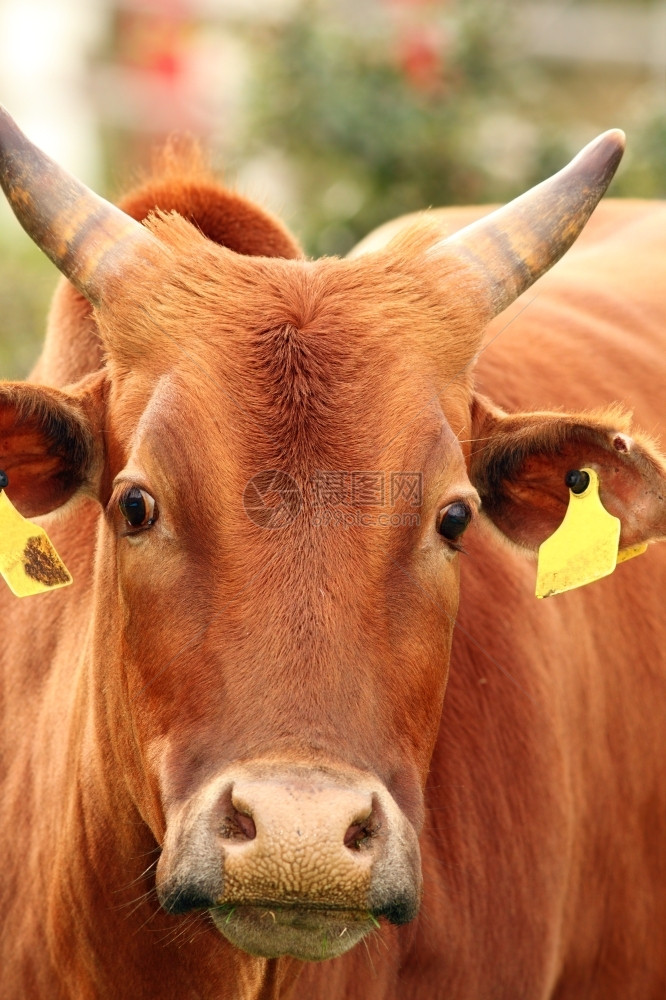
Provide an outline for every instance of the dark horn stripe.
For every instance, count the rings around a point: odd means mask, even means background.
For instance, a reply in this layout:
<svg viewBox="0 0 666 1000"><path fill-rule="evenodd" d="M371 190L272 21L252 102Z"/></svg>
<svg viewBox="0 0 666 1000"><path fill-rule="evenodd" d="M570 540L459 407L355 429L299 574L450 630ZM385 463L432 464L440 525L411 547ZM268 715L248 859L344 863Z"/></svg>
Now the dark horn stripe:
<svg viewBox="0 0 666 1000"><path fill-rule="evenodd" d="M561 171L508 204L444 241L442 247L454 248L484 274L490 293L494 313L500 312L524 291L559 259L577 238L610 183L624 151L624 134L617 129L603 134L586 147Z"/></svg>
<svg viewBox="0 0 666 1000"><path fill-rule="evenodd" d="M142 247L146 250L156 245L156 241L142 225L94 193L60 167L29 141L16 125L4 108L0 107L0 183L18 220L29 236L86 297L96 304L102 298L105 280L115 268L115 259Z"/></svg>

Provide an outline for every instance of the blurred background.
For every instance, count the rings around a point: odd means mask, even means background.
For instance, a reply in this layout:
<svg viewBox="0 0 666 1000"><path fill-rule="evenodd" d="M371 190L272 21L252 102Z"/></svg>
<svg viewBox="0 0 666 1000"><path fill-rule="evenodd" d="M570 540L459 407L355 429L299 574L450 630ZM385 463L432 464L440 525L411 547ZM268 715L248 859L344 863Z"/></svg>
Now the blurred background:
<svg viewBox="0 0 666 1000"><path fill-rule="evenodd" d="M666 197L666 0L0 0L0 99L31 139L97 191L113 199L149 165L151 149L175 131L199 135L228 182L281 215L312 255L344 253L374 226L398 214L432 205L506 201L555 170L598 132L617 125L628 133L628 153L610 192L617 196ZM3 202L0 208L0 377L24 376L38 353L56 272L24 236Z"/></svg>

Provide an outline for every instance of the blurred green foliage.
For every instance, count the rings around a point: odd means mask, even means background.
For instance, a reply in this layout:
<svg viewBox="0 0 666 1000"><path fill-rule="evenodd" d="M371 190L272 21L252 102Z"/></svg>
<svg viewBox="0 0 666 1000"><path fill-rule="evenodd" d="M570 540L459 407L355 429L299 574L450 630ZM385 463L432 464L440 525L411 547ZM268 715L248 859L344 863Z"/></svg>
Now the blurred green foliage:
<svg viewBox="0 0 666 1000"><path fill-rule="evenodd" d="M350 5L337 6L328 0L306 0L284 21L250 40L255 57L248 111L247 156L261 157L277 151L296 173L297 215L291 221L310 254L344 253L381 221L433 205L507 201L562 166L595 133L612 125L623 125L613 94L623 87L616 67L579 67L545 65L517 50L521 5L505 0L392 0L360 5L355 17ZM647 106L630 135L630 151L613 194L666 195L666 116L655 121Z"/></svg>
<svg viewBox="0 0 666 1000"><path fill-rule="evenodd" d="M26 376L35 361L44 338L45 323L49 302L58 279L57 271L42 253L25 239L19 236L15 242L0 242L0 266L2 277L0 284L0 378L21 378Z"/></svg>
<svg viewBox="0 0 666 1000"><path fill-rule="evenodd" d="M641 128L628 137L630 141L627 160L615 183L614 194L650 198L666 198L666 112L657 110L646 115Z"/></svg>
<svg viewBox="0 0 666 1000"><path fill-rule="evenodd" d="M500 193L475 146L475 131L497 108L499 91L505 97L513 88L515 75L507 58L509 16L506 0L429 4L427 22L405 23L378 7L369 22L340 17L331 3L311 0L296 8L291 18L269 31L254 49L257 55L249 104L249 154L260 155L262 148L271 147L285 154L295 170L303 208L296 225L308 249L314 254L343 252L382 220L427 205L484 201ZM359 17L373 11L366 6Z"/></svg>
<svg viewBox="0 0 666 1000"><path fill-rule="evenodd" d="M611 194L666 198L666 116L663 78L653 69L538 61L519 49L522 2L509 0L301 0L280 21L231 22L226 28L244 38L251 61L250 86L246 101L244 134L229 144L232 164L281 163L295 194L287 220L312 255L343 253L384 220L432 205L507 201L560 168L595 133L614 124L628 129L628 151ZM47 260L26 242L0 243L0 377L18 377L27 373L42 342L48 302L58 276ZM112 175L124 158L107 125L102 131Z"/></svg>

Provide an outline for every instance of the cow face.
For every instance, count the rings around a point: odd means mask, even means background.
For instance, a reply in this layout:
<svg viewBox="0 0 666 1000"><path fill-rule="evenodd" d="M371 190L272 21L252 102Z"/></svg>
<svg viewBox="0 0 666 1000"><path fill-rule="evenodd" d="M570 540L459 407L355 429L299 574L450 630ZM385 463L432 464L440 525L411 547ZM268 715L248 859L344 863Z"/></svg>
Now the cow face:
<svg viewBox="0 0 666 1000"><path fill-rule="evenodd" d="M45 513L86 495L101 505L91 601L87 689L101 737L110 748L126 795L163 849L157 871L158 897L168 911L208 908L223 935L250 953L316 959L342 953L385 917L396 924L413 918L419 903L422 794L439 721L458 597L458 551L462 535L479 516L479 494L501 531L530 548L554 529L561 512L551 504L565 470L586 463L613 469L606 507L629 510L638 491L656 490L659 463L646 444L635 443L613 417L506 415L474 395L470 370L484 323L556 258L580 229L617 160L617 141L604 140L574 172L572 203L563 204L562 185L444 244L426 231L358 261L247 260L210 243L177 216L139 226L67 178L53 196L54 167L5 124L19 176L3 180L22 222L93 303L107 358L103 370L66 391L8 384L0 389L3 434L0 465L10 475L9 497L28 515ZM656 509L646 534L664 533Z"/></svg>
<svg viewBox="0 0 666 1000"><path fill-rule="evenodd" d="M34 389L12 413L7 389L7 419L16 430L14 451L3 454L15 501L30 515L52 509L78 489L95 497L104 509L99 531L91 669L118 762L139 811L164 849L157 872L160 899L173 912L209 907L224 934L252 952L319 958L347 949L383 915L399 923L415 915L421 894L417 834L422 823L422 793L444 693L458 590L456 546L462 529L477 515L478 501L453 427L469 438L469 361L479 333L469 309L450 308L449 324L460 327L459 342L440 360L438 342L442 315L411 268L391 269L383 262L309 264L241 260L187 231L188 240L145 296L127 295L120 284L97 320L110 349L106 369L66 394ZM287 511L276 525L254 501L266 474L277 468L288 483L274 486ZM405 357L405 334L417 311L420 331L430 330L431 348ZM40 452L57 456L60 465L35 470L26 458ZM48 480L51 490L38 504L31 477ZM381 283L387 307L370 307L367 297ZM326 476L364 494L335 495ZM70 443L80 439L83 459L75 470ZM436 387L444 379L452 384L442 405ZM62 425L62 443L50 442L50 427ZM182 312L189 309L191 328L182 331ZM203 292L190 299L193 280Z"/></svg>
<svg viewBox="0 0 666 1000"><path fill-rule="evenodd" d="M438 530L451 507L465 523L476 515L478 500L453 428L470 424L466 366L479 332L450 311L462 330L446 375L453 386L443 409L436 396L436 355L404 359L404 332L418 307L436 345L442 311L414 292L414 273L389 274L384 263L241 262L218 248L191 245L157 283L160 297L178 303L182 287L194 280L210 293L197 297L191 332L184 339L179 319L188 299L155 324L159 303L113 295L113 311L99 314L100 328L116 343L109 361L107 511L100 548L107 553L98 589L117 595L105 615L95 658L107 678L125 670L115 715L123 720L130 697L144 777L150 775L150 799L143 784L133 791L164 849L158 870L158 890L165 906L174 911L213 905L221 930L250 950L315 958L347 947L381 915L403 922L417 911L420 889L417 835L422 819L422 792L443 698L457 597L456 525ZM119 348L123 329L153 341L147 364ZM325 494L327 475L356 490L370 477L374 492L361 498ZM391 306L380 311L366 302L379 281ZM414 489L389 496L395 480L417 476ZM272 469L280 472L273 499L262 484ZM402 421L418 430L403 436L394 418L398 399ZM219 294L236 286L243 291L231 300ZM279 858L296 857L295 870Z"/></svg>

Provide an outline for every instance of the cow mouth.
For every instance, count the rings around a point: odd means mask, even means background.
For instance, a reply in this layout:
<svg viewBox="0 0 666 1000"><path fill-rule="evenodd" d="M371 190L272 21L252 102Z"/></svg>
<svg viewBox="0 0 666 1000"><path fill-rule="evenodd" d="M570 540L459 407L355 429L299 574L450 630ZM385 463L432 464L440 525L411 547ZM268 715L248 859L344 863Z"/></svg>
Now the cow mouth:
<svg viewBox="0 0 666 1000"><path fill-rule="evenodd" d="M367 934L378 928L378 920L367 910L343 910L277 906L260 905L218 906L209 911L218 930L234 945L252 955L267 958L290 956L303 961L320 961L338 956L352 948Z"/></svg>

